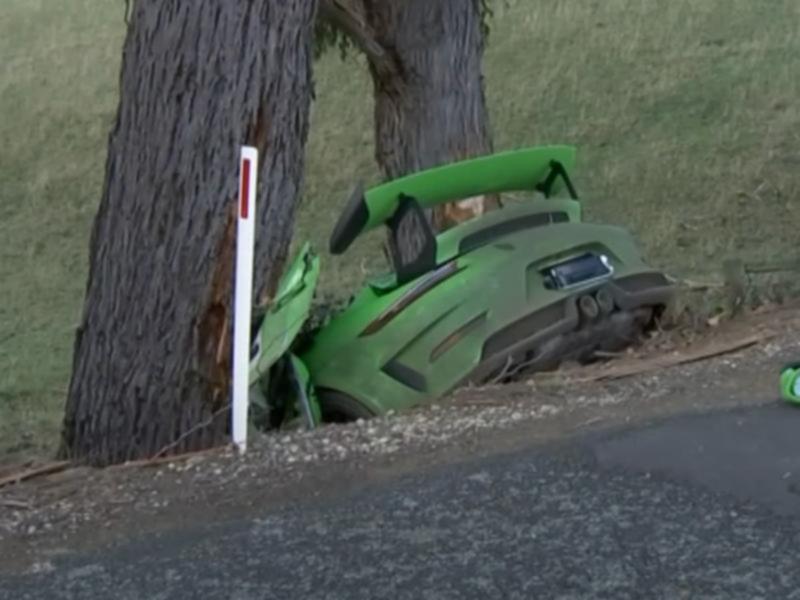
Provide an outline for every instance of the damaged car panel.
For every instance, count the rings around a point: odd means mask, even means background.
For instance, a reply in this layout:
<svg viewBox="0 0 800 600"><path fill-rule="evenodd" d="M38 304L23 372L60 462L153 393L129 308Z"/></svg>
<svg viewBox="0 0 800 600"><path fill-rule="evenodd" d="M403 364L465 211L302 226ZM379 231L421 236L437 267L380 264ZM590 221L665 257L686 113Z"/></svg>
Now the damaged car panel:
<svg viewBox="0 0 800 600"><path fill-rule="evenodd" d="M566 359L584 359L598 350L611 350L630 343L670 301L674 290L662 273L646 264L632 235L621 227L582 222L580 202L569 176L576 155L570 146L550 146L511 151L464 161L412 174L367 190L357 187L331 236L331 252L343 253L357 237L380 225L388 227L393 271L368 282L345 308L312 334L293 359L307 368L320 421L345 421L403 410L437 399L461 385L506 379L520 372L551 368ZM422 210L475 195L524 191L532 197L502 207L435 235L424 217ZM309 283L286 302L298 319L308 313L319 266L306 244L299 260ZM289 317L278 309L262 322L261 340L275 339ZM287 335L257 363L253 381L263 378L278 353L290 349ZM416 238L411 249L403 248L398 239L412 230ZM296 262L286 277L287 282L298 280ZM564 189L568 197L553 196Z"/></svg>
<svg viewBox="0 0 800 600"><path fill-rule="evenodd" d="M293 421L301 417L310 428L318 425L321 419L319 407L309 372L305 364L289 351L309 317L320 270L320 258L313 251L309 243L305 243L281 279L273 301L257 309L251 337L251 353L249 375L250 397L258 422ZM275 395L282 395L281 406L277 406Z"/></svg>

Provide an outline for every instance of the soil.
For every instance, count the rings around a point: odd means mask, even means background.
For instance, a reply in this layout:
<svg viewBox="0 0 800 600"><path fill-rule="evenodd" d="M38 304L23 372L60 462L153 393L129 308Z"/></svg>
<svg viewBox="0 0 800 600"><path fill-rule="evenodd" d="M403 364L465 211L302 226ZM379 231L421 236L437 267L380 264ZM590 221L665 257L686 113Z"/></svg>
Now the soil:
<svg viewBox="0 0 800 600"><path fill-rule="evenodd" d="M189 456L101 469L75 467L0 488L0 572L40 571L52 568L50 561L73 553L115 546L137 536L160 535L176 528L234 519L291 503L312 503L335 494L347 494L389 478L562 438L580 430L614 428L661 419L679 412L778 402L777 377L782 364L800 354L800 304L760 309L733 320L707 326L705 331L679 329L658 333L642 346L598 365L567 367L511 384L462 389L436 404L405 413L358 423L255 437L243 457L227 447ZM7 475L38 465L0 465L0 482Z"/></svg>

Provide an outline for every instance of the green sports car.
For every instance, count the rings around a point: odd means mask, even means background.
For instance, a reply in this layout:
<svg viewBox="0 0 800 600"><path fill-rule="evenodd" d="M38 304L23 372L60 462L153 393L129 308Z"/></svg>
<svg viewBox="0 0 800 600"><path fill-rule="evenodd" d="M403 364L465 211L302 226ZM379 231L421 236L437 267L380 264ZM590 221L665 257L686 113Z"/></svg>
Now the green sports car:
<svg viewBox="0 0 800 600"><path fill-rule="evenodd" d="M274 427L301 420L312 426L325 422L347 421L403 410L434 400L467 383L479 383L552 368L565 359L587 360L597 351L626 347L668 305L674 289L664 274L648 266L630 233L620 227L582 222L580 202L569 175L575 164L575 150L568 146L547 146L510 151L441 166L384 183L367 190L357 187L333 231L330 242L331 254L343 254L360 235L379 226L388 228L392 272L367 281L347 307L309 335L297 337L309 316L320 267L320 258L307 243L283 277L276 300L255 320L250 382L252 400L259 424ZM423 210L477 195L525 191L531 198L509 204L438 234L433 233Z"/></svg>

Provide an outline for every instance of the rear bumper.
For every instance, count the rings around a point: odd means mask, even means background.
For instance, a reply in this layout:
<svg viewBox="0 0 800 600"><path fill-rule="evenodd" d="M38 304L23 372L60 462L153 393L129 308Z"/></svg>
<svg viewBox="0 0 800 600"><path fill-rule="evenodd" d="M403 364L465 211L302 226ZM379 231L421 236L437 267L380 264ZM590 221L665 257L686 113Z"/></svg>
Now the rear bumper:
<svg viewBox="0 0 800 600"><path fill-rule="evenodd" d="M616 306L625 311L631 311L641 307L666 307L674 296L675 289L661 273L652 271L609 280L584 289L528 315L490 337L485 341L481 361L470 374L456 384L453 388L468 384L478 384L492 373L503 367L511 357L524 353L560 335L574 331L580 325L580 316L577 304L578 298L583 294L595 292L600 289L606 290L614 299Z"/></svg>

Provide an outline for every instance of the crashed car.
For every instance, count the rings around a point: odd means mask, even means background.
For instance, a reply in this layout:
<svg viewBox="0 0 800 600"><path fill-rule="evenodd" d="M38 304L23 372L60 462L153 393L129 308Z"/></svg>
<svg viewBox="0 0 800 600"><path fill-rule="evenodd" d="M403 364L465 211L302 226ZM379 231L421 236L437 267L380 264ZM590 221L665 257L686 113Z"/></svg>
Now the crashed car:
<svg viewBox="0 0 800 600"><path fill-rule="evenodd" d="M387 228L392 271L368 280L347 306L300 340L298 336L310 314L320 268L320 257L306 243L281 280L276 299L254 320L250 372L251 398L256 420L263 427L280 427L299 422L311 427L321 423L351 421L402 411L440 398L460 386L512 378L517 374L556 368L563 360L589 360L598 350L611 351L627 346L665 309L673 294L673 286L664 274L646 264L632 235L621 227L581 221L581 204L570 177L577 154L572 146L547 146L514 150L453 163L422 171L366 189L357 186L332 233L329 252L342 255L360 235L379 227ZM425 209L471 197L520 191L527 196L435 235L424 214Z"/></svg>

